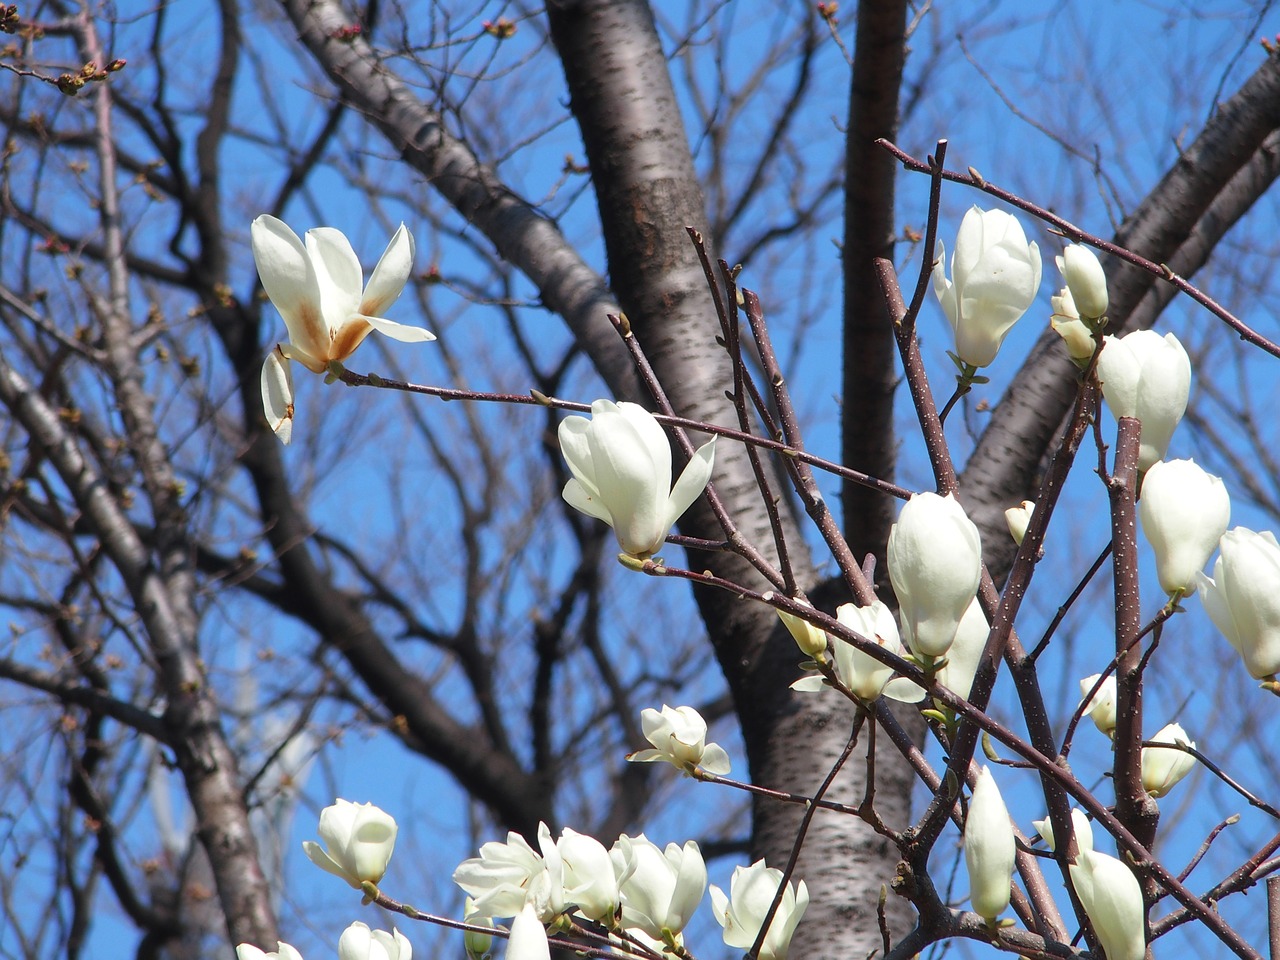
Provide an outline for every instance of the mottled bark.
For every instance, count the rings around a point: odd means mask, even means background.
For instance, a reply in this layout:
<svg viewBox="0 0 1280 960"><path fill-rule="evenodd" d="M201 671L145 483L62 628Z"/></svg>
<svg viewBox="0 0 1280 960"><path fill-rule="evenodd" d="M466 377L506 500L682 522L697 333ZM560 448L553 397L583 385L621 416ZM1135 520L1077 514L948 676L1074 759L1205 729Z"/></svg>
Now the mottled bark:
<svg viewBox="0 0 1280 960"><path fill-rule="evenodd" d="M1248 208L1274 180L1275 144L1270 135L1280 127L1280 54L1272 53L1235 95L1225 102L1117 232L1113 241L1157 263L1179 262L1178 272L1190 277L1208 255L1207 237L1218 236ZM961 477L962 496L968 511L983 533L984 558L997 580L1003 580L1016 549L1006 532L1003 510L1034 493L1043 456L1062 425L1073 396L1076 368L1068 361L1056 334L1046 329L1000 401ZM1132 266L1112 261L1106 264L1110 297L1111 332L1120 333L1155 323L1160 283L1155 277Z"/></svg>

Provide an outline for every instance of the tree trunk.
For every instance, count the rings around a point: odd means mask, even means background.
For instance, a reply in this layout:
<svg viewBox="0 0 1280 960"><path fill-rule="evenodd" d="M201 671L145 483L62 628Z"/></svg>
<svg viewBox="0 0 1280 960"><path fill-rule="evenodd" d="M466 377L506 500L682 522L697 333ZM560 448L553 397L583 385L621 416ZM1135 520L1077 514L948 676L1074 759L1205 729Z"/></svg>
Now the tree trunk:
<svg viewBox="0 0 1280 960"><path fill-rule="evenodd" d="M737 421L723 393L730 369L726 354L714 341L719 332L710 293L685 229L689 225L707 235L704 205L681 117L649 7L644 2L587 2L550 5L548 15L591 167L608 254L612 286L673 405L681 415L732 425ZM769 609L743 603L722 591L696 591L705 624L735 700L755 783L802 792L816 789L847 742L852 712L842 699L791 693L788 685L797 675L798 652ZM854 817L819 816L812 827L797 872L818 893L792 947L795 955L815 958L862 957L880 945L874 910L882 884L889 882L897 861L896 852ZM747 540L762 547L772 541L768 519L743 449L722 443L717 452L716 488ZM789 859L801 813L798 808L764 801L754 807L752 853L781 868ZM691 565L746 584L767 586L746 562L729 553L694 555ZM724 532L702 502L681 521L683 533L718 540ZM864 767L855 760L838 781L833 796L853 804L861 800ZM908 793L895 785L888 793L887 819L902 819ZM812 587L813 572L804 560L796 575L803 587ZM793 561L802 541L793 523L787 523Z"/></svg>

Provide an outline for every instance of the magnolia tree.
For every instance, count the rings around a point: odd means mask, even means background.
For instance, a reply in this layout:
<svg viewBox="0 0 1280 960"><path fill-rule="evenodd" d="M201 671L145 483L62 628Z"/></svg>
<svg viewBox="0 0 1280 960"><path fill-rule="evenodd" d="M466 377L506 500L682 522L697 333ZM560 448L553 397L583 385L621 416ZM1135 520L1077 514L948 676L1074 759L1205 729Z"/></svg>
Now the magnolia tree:
<svg viewBox="0 0 1280 960"><path fill-rule="evenodd" d="M811 697L833 692L847 702L848 745L815 793L781 793L730 778L730 759L693 706L646 708L640 718L649 747L629 754L629 762L668 762L689 778L805 806L791 855L780 869L763 859L735 868L728 893L712 883L695 839L660 847L645 837L622 834L611 845L565 826L558 838L539 823L536 849L517 832L484 844L452 874L469 899L462 923L424 912L379 889L396 842L396 821L384 810L339 799L320 816L321 845L305 843L307 856L379 905L409 918L462 928L472 960L489 955L494 935L507 937L512 960L550 958L550 946L643 958L696 956L683 932L706 893L726 946L766 960L783 960L814 894L793 873L816 815L858 817L892 844L901 860L892 888L917 911L914 930L895 938L882 912L883 955L908 957L952 936L980 940L1018 956L1070 956L1079 948L1111 960L1140 960L1161 935L1184 921L1201 922L1238 956L1257 954L1215 907L1270 872L1265 847L1200 895L1154 853L1162 800L1201 762L1236 787L1176 722L1144 735L1143 677L1165 621L1194 595L1263 689L1280 695L1280 545L1272 532L1232 528L1227 487L1189 459L1165 459L1188 403L1192 364L1177 336L1144 330L1109 336L1107 275L1089 244L1068 243L1056 260L1064 285L1053 299L1052 329L1079 370L1074 408L1036 497L1005 512L1017 556L1001 593L983 563L982 536L964 509L945 431L947 413L977 383L1039 291L1042 255L1014 214L973 206L963 217L949 266L940 239L932 265L932 288L954 334L955 390L939 412L919 354L915 324L923 297L905 307L892 264L880 260L880 276L940 492L893 490L904 502L887 537L886 560L897 620L838 529L817 524L854 600L827 614L808 602L787 565L786 533L779 524L765 546L740 538L712 480L717 441L747 445L756 465L777 456L796 496L821 517L813 470L825 470L883 488L887 483L807 454L755 293L740 288L725 262L716 274L693 231L719 311L721 339L733 366L735 425L678 418L625 318L612 317L663 420L634 403L602 399L560 421L557 439L571 475L561 494L569 506L612 527L622 565L637 574L692 581L774 609L805 658L793 690ZM1097 453L1097 498L1111 516L1116 645L1108 668L1079 682L1083 698L1055 728L1032 669L1020 684L1027 734L1016 733L986 711L1003 661L1016 673L1030 661L1014 629L1066 479L1088 436ZM294 414L288 360L344 383L430 395L440 389L350 372L340 362L374 329L406 342L433 337L373 314L397 299L409 275L412 244L401 225L366 286L346 238L330 227L309 231L304 245L285 224L265 215L254 222L254 254L263 283L291 336L268 355L262 374L263 412L279 439L289 442ZM825 793L862 738L872 744L880 727L933 797L923 815L905 831L891 828L878 812L870 749L861 804L832 803ZM1066 759L1084 715L1113 743L1112 795L1088 787ZM772 590L667 562L658 554L671 539L695 551L730 550L748 560ZM946 903L928 860L949 827L961 834L969 887L968 910ZM338 941L343 960L410 957L411 947L400 930L373 931L357 920ZM1031 838L1018 829L1035 811L1010 812L993 768L1035 768L1042 787L1031 802L1048 812ZM724 543L694 543L670 531L697 498L705 495L724 528ZM1139 520L1166 602L1144 623L1138 582ZM884 701L919 703L943 759L929 760ZM1140 264L1142 258L1009 196L1068 235ZM1211 312L1276 357L1280 349L1214 304ZM1096 426L1104 404L1119 422L1114 450ZM928 163L936 191L946 174L942 141ZM775 472L757 466L758 495L772 502ZM673 486L671 445L664 423L688 462ZM742 361L746 335L761 358L763 379ZM536 394L526 402L575 411L583 405ZM714 436L695 450L687 437L691 428ZM516 398L471 393L468 401L516 402ZM259 946L241 944L240 960L262 958ZM1055 898L1047 875L1057 871L1065 896ZM1094 848L1104 833L1117 856ZM1155 264L1142 264L1169 282L1177 279ZM991 764L974 760L980 737ZM276 956L299 956L283 941ZM1202 572L1216 551L1213 578Z"/></svg>
<svg viewBox="0 0 1280 960"><path fill-rule="evenodd" d="M1254 311L1274 299L1266 195L1280 168L1280 54L1241 43L1253 20L1124 25L1121 57L1064 12L1032 43L1022 13L891 2L808 6L584 0L524 8L286 0L278 5L172 4L130 14L84 7L1 8L7 132L0 164L0 402L8 413L0 466L0 599L12 627L0 658L5 704L0 953L81 956L134 937L139 957L187 956L408 958L413 950L546 957L552 948L640 957L913 957L925 951L1122 959L1162 949L1257 957L1276 921L1257 895L1278 864L1272 739L1278 628L1273 328ZM1107 107L1133 51L1176 25L1203 56L1135 58L1179 63L1160 125L1126 101L1122 137L1097 145L1074 108L1040 120L1035 150L1010 149L1020 96ZM979 123L974 77L1012 108L989 130ZM292 839L299 805L319 811L318 841ZM832 124L832 90L848 90L848 113Z"/></svg>

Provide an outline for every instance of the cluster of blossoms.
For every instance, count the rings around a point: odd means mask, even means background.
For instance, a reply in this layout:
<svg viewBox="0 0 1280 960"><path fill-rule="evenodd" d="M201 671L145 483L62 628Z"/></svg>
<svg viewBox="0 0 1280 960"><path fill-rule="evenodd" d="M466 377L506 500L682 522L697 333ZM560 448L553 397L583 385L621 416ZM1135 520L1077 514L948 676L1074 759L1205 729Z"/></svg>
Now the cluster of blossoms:
<svg viewBox="0 0 1280 960"><path fill-rule="evenodd" d="M1138 468L1143 477L1138 508L1144 533L1154 553L1160 586L1172 599L1197 591L1210 618L1241 656L1251 675L1270 686L1280 668L1280 545L1271 531L1257 532L1240 527L1229 530L1230 500L1224 484L1190 460L1165 460L1175 430L1185 413L1190 391L1192 365L1177 336L1139 329L1122 336L1103 336L1109 300L1104 269L1089 247L1072 243L1056 261L1066 284L1053 299L1052 326L1061 336L1071 358L1084 367L1097 355L1096 372L1106 404L1116 419L1131 417L1141 422ZM963 218L952 259L952 280L944 275L945 250L940 243L934 266L934 290L956 336L956 357L975 368L991 363L1010 328L1034 300L1040 277L1040 253L1011 214L973 208ZM1014 538L1020 543L1035 505L1028 501L1005 512ZM957 608L963 578L957 568L945 579L956 590L947 603L933 603L934 614L949 622ZM919 619L919 610L906 611L910 601L904 603L904 633ZM1220 552L1211 578L1202 571L1216 548ZM958 550L962 567L970 568L969 549ZM934 551L947 552L944 544L930 543ZM927 628L923 651L934 639ZM902 591L896 578L893 583L901 600Z"/></svg>
<svg viewBox="0 0 1280 960"><path fill-rule="evenodd" d="M1230 500L1225 485L1191 461L1164 459L1188 403L1191 363L1177 336L1141 330L1119 337L1103 335L1109 303L1104 270L1091 249L1073 243L1056 260L1066 285L1053 298L1053 325L1077 365L1094 368L1106 404L1115 417L1139 420L1140 521L1170 606L1194 592L1256 679L1280 693L1280 545L1272 533L1229 528ZM831 636L807 615L807 601L779 614L804 655L807 675L791 686L804 694L840 689L865 707L882 697L918 703L927 692L909 676L896 676L894 663L909 664L961 697L968 697L990 629L977 597L983 569L981 536L955 496L923 492L905 502L887 540L886 564L898 605L898 619L883 602L839 605L834 619L858 644ZM682 954L684 929L708 889L706 867L696 842L659 847L643 836L620 836L611 847L566 827L556 839L540 824L537 851L518 833L484 845L452 875L468 898L468 920L482 927L512 917L509 954L515 960L549 960L547 930L573 932L580 921L598 925L616 940ZM272 430L287 444L294 414L290 361L332 375L372 329L407 342L433 340L429 332L387 321L380 314L398 298L412 269L413 239L401 225L365 286L358 260L343 234L328 228L310 230L303 243L283 222L263 215L252 226L253 250L264 288L284 318L290 341L276 345L262 370L263 407ZM582 513L609 524L629 566L656 556L674 524L710 483L716 440L696 449L673 486L670 442L658 419L634 403L593 402L590 417L568 416L559 424L559 445L572 476L563 489L563 500ZM945 247L939 242L933 269L933 287L953 332L962 389L977 381L976 370L992 363L1010 329L1034 302L1041 279L1041 254L1014 216L973 207L963 218L947 277ZM1143 896L1136 876L1124 861L1095 850L1089 820L1073 810L1074 855L1069 880L1109 960L1138 960L1145 952ZM735 869L728 893L710 885L712 908L727 945L746 950L760 940L761 960L782 960L809 900L804 881L779 891L784 874L760 861ZM1014 827L992 772L977 769L964 823L963 842L974 911L994 925L1010 903L1016 848ZM318 865L366 893L382 879L395 842L396 822L376 807L339 801L322 812L319 831L324 844L306 843L306 854ZM692 707L645 709L641 725L651 746L627 757L634 762L669 762L690 777L724 776L730 768L727 752L706 740L707 724ZM1141 783L1151 798L1162 798L1195 768L1195 744L1179 724L1170 722L1146 742L1141 755ZM403 935L352 924L338 942L341 960L410 960L412 950ZM1096 674L1081 681L1081 710L1109 738L1117 727L1115 678ZM1026 501L1006 512L1011 535L1021 545L1036 506ZM273 955L247 944L236 948L240 960L301 959L283 942ZM1035 825L1051 851L1056 845L1047 819ZM467 942L473 957L488 952L481 936ZM1203 570L1217 549L1212 578Z"/></svg>
<svg viewBox="0 0 1280 960"><path fill-rule="evenodd" d="M539 824L537 851L519 833L509 833L506 842L489 842L456 869L452 879L467 895L467 923L490 928L495 919L513 918L507 952L508 960L550 960L548 929L572 931L579 920L601 925L621 946L628 940L649 949L682 951L683 931L709 889L713 910L727 945L746 949L756 941L784 877L762 861L735 868L728 893L709 883L706 866L696 841L658 846L644 836L621 835L609 849L592 837L567 828L554 840L546 824ZM394 848L397 828L394 818L377 807L339 799L321 812L319 831L323 844L305 841L304 851L315 864L372 897L385 873ZM412 960L412 946L400 931L373 930L357 921L344 930L338 942L339 960ZM805 882L787 883L761 943L760 960L785 960L791 938L809 903ZM238 960L303 960L298 950L282 941L272 953L250 944L237 945ZM677 749L683 761L670 754L659 757L681 766L715 763L718 745L700 743L695 757L685 745ZM468 932L468 954L479 958L489 953L491 937ZM680 708L705 734L705 722L692 708Z"/></svg>
<svg viewBox="0 0 1280 960"><path fill-rule="evenodd" d="M497 918L530 916L544 929L571 929L575 919L599 924L614 935L657 949L682 947L682 933L708 889L706 867L696 841L659 847L644 836L620 836L609 849L592 837L565 828L555 840L545 824L540 824L536 852L521 835L511 832L505 842L488 842L480 848L478 857L464 861L453 874L454 881L469 895L469 920L486 924ZM748 948L756 939L781 882L783 873L759 861L735 869L728 894L711 884L712 909L728 945ZM763 960L785 960L791 937L808 904L808 892L802 880L795 888L788 884L759 952Z"/></svg>

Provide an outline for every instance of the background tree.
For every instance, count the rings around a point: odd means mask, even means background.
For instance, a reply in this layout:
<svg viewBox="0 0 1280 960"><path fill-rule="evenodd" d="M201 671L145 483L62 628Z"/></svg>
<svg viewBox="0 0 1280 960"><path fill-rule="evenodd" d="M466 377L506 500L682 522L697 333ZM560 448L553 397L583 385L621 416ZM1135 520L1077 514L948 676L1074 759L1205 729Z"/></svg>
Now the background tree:
<svg viewBox="0 0 1280 960"><path fill-rule="evenodd" d="M615 569L611 536L559 502L564 475L550 409L434 403L300 382L295 444L284 450L263 424L258 370L281 325L255 285L246 226L259 213L343 228L369 263L401 219L417 234L419 274L394 316L437 333L437 345L365 351L353 366L459 389L648 400L607 314L624 313L678 413L698 421L736 423L713 301L688 226L759 291L813 442L854 470L920 490L935 482L915 455L876 256L899 263L909 295L929 182L908 176L875 139L900 140L919 157L950 135L953 158L1082 226L1207 287L1241 313L1270 292L1280 63L1251 45L1267 5L1162 14L1173 43L1196 41L1163 89L1121 103L1129 64L1110 44L1156 42L1155 26L1094 25L1078 10L1027 23L1005 9L864 2L841 22L830 7L577 1L547 7L369 4L358 11L327 0L245 7L230 1L125 12L49 3L10 15L0 274L0 399L7 411L1 596L13 627L0 666L9 694L4 807L13 817L2 873L13 955L82 954L109 903L138 931L138 954L225 952L227 939L268 944L306 918L266 845L286 829L307 759L341 756L337 741L368 736L398 769L422 766L452 805L413 812L448 829L535 831L540 819L605 836L664 821L664 777L620 758L641 744L639 708L679 697L736 730L756 784L811 792L849 740L844 705L790 693L798 655L771 610L710 588L693 590L699 629L674 587ZM1013 559L1002 510L1034 492L1074 396L1075 370L1047 331L966 405L961 496L983 531L988 568L1002 580ZM1199 370L1219 370L1197 397L1198 453L1269 514L1277 505L1269 390L1224 327L1178 313ZM881 945L875 906L900 854L854 817L817 817L798 867L817 896L793 948L804 957L862 956ZM710 850L786 862L800 813L760 801L749 811L697 810L696 830ZM884 543L897 506L882 488L820 481L858 558L870 553L883 590ZM744 544L774 542L746 448L721 443L715 487ZM1174 288L1113 258L1108 264L1114 330L1146 328L1163 316ZM827 562L809 557L799 502L781 500L794 583L826 611L849 598ZM1256 701L1223 696L1213 722L1243 732L1222 750L1274 774ZM895 827L909 822L913 777L894 751L877 751L877 811ZM457 903L444 877L471 844L425 846L421 897ZM692 551L689 566L762 590L769 586L739 552ZM1058 706L1073 697L1085 618L1064 627ZM719 544L728 533L705 502L683 518L682 535ZM1063 67L1030 75L1011 51L1031 35L1046 41L1032 59ZM856 804L866 788L853 764L833 795ZM989 89L1009 104L989 126L974 117ZM921 326L930 370L946 370L938 334ZM947 215L983 197L948 187ZM1022 125L1037 88L1073 108L1038 107ZM901 934L912 911L891 895L891 924ZM308 802L348 789L336 772ZM1173 709L1189 686L1185 678L1162 695Z"/></svg>

